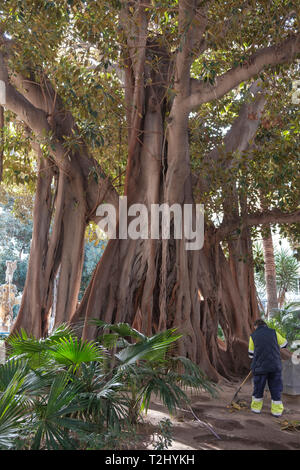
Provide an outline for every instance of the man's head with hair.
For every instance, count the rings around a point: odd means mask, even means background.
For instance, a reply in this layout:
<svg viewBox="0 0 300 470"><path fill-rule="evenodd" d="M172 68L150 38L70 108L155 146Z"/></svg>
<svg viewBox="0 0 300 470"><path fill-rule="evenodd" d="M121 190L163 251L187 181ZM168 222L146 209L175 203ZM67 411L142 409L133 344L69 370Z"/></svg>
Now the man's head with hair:
<svg viewBox="0 0 300 470"><path fill-rule="evenodd" d="M266 322L265 321L261 319L257 319L254 323L254 328L256 328L263 325L266 326L267 326Z"/></svg>

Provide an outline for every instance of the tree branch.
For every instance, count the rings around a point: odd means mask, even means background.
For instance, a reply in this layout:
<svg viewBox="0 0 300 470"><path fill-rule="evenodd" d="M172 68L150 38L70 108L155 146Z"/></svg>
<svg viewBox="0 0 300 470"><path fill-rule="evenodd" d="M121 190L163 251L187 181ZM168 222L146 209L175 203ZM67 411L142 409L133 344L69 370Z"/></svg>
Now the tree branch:
<svg viewBox="0 0 300 470"><path fill-rule="evenodd" d="M296 223L300 222L300 209L290 213L285 213L277 209L274 209L270 211L260 212L248 214L246 218L239 217L229 223L221 224L219 228L216 231L216 236L219 241L225 238L225 237L238 230L240 231L244 228L257 225L272 224L289 224Z"/></svg>
<svg viewBox="0 0 300 470"><path fill-rule="evenodd" d="M6 85L6 102L5 107L14 113L20 121L23 121L30 130L34 133L37 138L36 145L40 144L39 139L43 142L49 136L48 145L50 154L58 167L66 174L71 177L77 177L79 167L86 181L89 180L86 184L86 189L87 205L90 209L87 215L89 219L95 218L96 207L105 197L108 202L117 205L118 197L117 193L110 181L105 175L99 164L90 156L83 141L80 155L74 151L74 154L63 146L63 135L69 135L71 128L75 127L74 121L72 116L69 112L65 112L60 108L57 114L63 122L63 118L68 115L68 119L66 119L62 130L58 133L54 130L55 116L54 117L54 122L49 123L49 116L47 112L49 106L49 102L43 102L42 95L42 87L31 83L29 89L22 92L28 92L28 99L13 86L10 82L9 75L3 55L0 53L0 79L4 81ZM54 96L55 92L49 80L45 77L50 96ZM96 172L98 176L97 182L90 176L91 171ZM60 99L56 98L56 105L62 106Z"/></svg>
<svg viewBox="0 0 300 470"><path fill-rule="evenodd" d="M127 69L125 73L126 82L125 87L126 112L128 131L128 151L127 168L124 187L125 194L127 194L129 189L129 175L133 175L132 170L137 153L138 148L137 143L139 140L144 112L145 82L144 70L146 58L147 46L149 14L147 10L151 3L150 0L144 0L144 2L137 0L129 2L122 2L123 4L120 15L120 21L126 37L127 47L129 57L126 60Z"/></svg>
<svg viewBox="0 0 300 470"><path fill-rule="evenodd" d="M234 164L237 152L239 154L247 150L251 141L255 137L260 121L261 116L266 102L265 91L261 88L259 79L251 85L248 92L248 96L240 109L239 114L233 123L230 129L225 136L221 145L215 148L204 157L202 164L202 168L214 166L220 161L224 171L229 168ZM209 174L204 176L201 172L196 181L196 188L202 191L208 191L210 186L210 179ZM231 158L223 158L229 154L233 154Z"/></svg>
<svg viewBox="0 0 300 470"><path fill-rule="evenodd" d="M6 103L4 107L16 114L17 118L22 121L39 137L43 139L51 133L51 127L48 122L46 112L41 109L37 108L18 91L10 84L9 76L4 59L3 55L0 53L0 79L4 81L6 86ZM69 161L65 158L66 152L62 145L53 140L53 144L55 148L52 152L56 162L67 172L69 168Z"/></svg>
<svg viewBox="0 0 300 470"><path fill-rule="evenodd" d="M201 2L198 0L179 0L178 5L179 9L178 20L178 32L180 39L180 43L176 58L176 71L175 80L182 96L188 96L190 93L190 68L194 59L195 49L203 50L203 36L207 23L207 11L208 5L200 6Z"/></svg>
<svg viewBox="0 0 300 470"><path fill-rule="evenodd" d="M202 81L191 79L191 94L186 100L185 104L191 111L202 104L221 97L234 88L242 82L248 80L258 74L267 66L272 66L288 62L294 59L296 55L300 53L300 34L292 36L280 44L260 49L257 53L253 54L245 64L233 68L222 75L216 78L214 86Z"/></svg>

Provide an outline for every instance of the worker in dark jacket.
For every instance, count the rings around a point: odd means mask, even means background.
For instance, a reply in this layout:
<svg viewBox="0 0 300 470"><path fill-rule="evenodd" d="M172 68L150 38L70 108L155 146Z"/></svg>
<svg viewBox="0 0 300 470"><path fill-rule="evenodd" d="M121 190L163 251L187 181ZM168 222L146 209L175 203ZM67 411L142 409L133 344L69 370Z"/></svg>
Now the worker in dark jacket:
<svg viewBox="0 0 300 470"><path fill-rule="evenodd" d="M277 332L273 329L268 327L263 320L260 319L255 321L254 326L255 330L250 337L249 342L249 356L252 360L251 367L253 375L253 383L254 387L251 405L251 410L256 413L260 413L263 405L263 396L266 383L267 381L272 400L271 405L271 411L272 415L277 417L281 416L284 408L281 399L282 387L282 369L280 349L287 346L287 341Z"/></svg>

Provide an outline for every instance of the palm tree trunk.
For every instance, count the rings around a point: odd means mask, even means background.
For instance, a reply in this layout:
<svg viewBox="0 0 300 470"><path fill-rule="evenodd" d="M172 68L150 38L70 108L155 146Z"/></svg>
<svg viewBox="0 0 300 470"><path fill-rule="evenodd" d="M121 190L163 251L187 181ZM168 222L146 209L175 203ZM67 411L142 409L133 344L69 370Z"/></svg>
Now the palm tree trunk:
<svg viewBox="0 0 300 470"><path fill-rule="evenodd" d="M273 241L271 229L268 225L264 230L263 239L263 246L265 269L265 276L267 296L267 316L271 317L275 310L278 309L277 284L276 283L276 272Z"/></svg>

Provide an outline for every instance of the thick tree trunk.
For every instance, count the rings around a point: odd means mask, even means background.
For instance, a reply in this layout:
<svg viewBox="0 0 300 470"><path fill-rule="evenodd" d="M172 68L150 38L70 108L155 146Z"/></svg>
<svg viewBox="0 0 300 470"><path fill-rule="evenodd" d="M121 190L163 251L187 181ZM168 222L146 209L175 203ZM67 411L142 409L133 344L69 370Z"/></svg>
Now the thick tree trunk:
<svg viewBox="0 0 300 470"><path fill-rule="evenodd" d="M93 318L100 318L108 322L130 322L148 335L165 328L178 328L184 335L178 346L178 353L190 357L214 380L248 366L247 359L242 355L246 350L246 339L249 332L249 323L244 314L243 298L239 294L236 282L219 244L215 240L213 232L207 231L204 247L201 251L186 251L184 239L123 239L110 240L78 309L75 312L82 268L84 231L87 222L105 196L108 184L97 197L93 196L88 180L89 169L93 163L84 154L71 154L72 166L56 164L51 170L48 161L41 159L37 193L35 205L33 241L28 274L21 307L14 331L22 328L39 337L47 334L49 314L52 302L53 282L60 266L55 323L84 320L83 337L90 340L97 336L97 328L89 322ZM153 44L150 51L160 57L159 67L152 69L142 54L140 66L144 63L144 83L134 82L134 74L128 74L128 101L133 97L136 104L128 103L129 135L129 150L126 180L126 193L128 204L143 203L150 212L151 204L179 204L182 210L184 204L194 204L191 180L188 132L188 112L184 110L179 93L172 105L172 112L168 114L168 104L165 91L170 81L169 73L172 68L168 54ZM226 346L221 347L217 336L219 323L222 327L226 338ZM67 135L74 126L68 115L61 131ZM55 176L56 192L52 194L50 185ZM30 96L32 102L37 98L33 89ZM63 135L57 135L58 143Z"/></svg>
<svg viewBox="0 0 300 470"><path fill-rule="evenodd" d="M83 154L69 154L70 165L62 149L63 135L68 135L74 127L71 117L59 111L53 114L52 130L61 128L60 134L56 135L56 174L57 188L55 196L51 198L51 173L47 185L40 184L35 204L35 224L29 271L20 312L15 329L25 326L28 332L40 336L47 334L47 323L52 300L53 281L60 266L58 291L56 324L69 320L84 322L82 334L84 339L95 339L98 329L89 321L95 317L110 322L128 322L149 335L164 328L177 328L184 334L178 345L178 354L190 357L214 380L249 367L249 361L245 355L250 327L243 298L239 292L239 286L212 229L207 229L203 250L187 251L184 239L122 239L110 240L78 309L73 313L76 305L82 265L83 239L85 225L105 196L105 191L97 198L93 197L88 177L92 161ZM150 215L152 204L178 204L182 211L184 204L191 204L195 208L191 179L188 130L189 111L184 105L190 82L182 79L190 61L189 46L185 44L176 64L174 80L178 89L172 102L168 101L166 94L174 68L170 55L153 42L146 53L145 35L140 34L136 55L131 47L126 72L126 104L129 133L128 140L128 161L125 190L129 207L136 203L145 205ZM36 87L28 87L28 99L38 107ZM222 326L227 344L219 347L218 324ZM37 121L37 131L41 131L40 121ZM47 219L44 210L45 203L48 208ZM50 223L53 217L53 225L50 233ZM36 305L31 314L32 302ZM141 24L146 26L143 18Z"/></svg>
<svg viewBox="0 0 300 470"><path fill-rule="evenodd" d="M207 230L203 249L191 252L186 250L184 239L111 239L79 307L75 312L82 268L84 231L90 219L96 220L95 210L107 195L106 201L116 203L116 194L105 177L96 184L89 180L91 169L95 167L101 172L99 165L90 157L83 143L78 152L66 151L65 137L78 133L72 116L66 110L46 76L35 84L35 74L31 72L28 80L8 69L6 55L0 53L0 77L6 84L6 106L40 138L49 137L49 162L40 159L40 171L35 205L33 238L28 273L21 308L14 330L24 327L27 331L39 337L47 334L54 279L60 267L55 323L84 320L83 337L89 339L96 338L97 328L89 322L93 318L101 318L108 322L127 321L148 334L164 328L177 327L184 335L178 346L178 353L192 358L213 380L250 364L245 357L251 324L257 313L252 266L239 260L240 256L248 260L251 255L251 245L248 230L243 230L236 244L229 242L229 263L225 257L213 227ZM202 104L221 97L240 83L256 76L267 65L275 65L292 59L299 48L296 36L290 37L281 44L259 49L247 61L217 77L214 82L192 79L190 72L192 61L208 47L205 32L209 20L207 13L208 3L197 0L178 0L178 43L172 53L163 49L162 43L167 39L157 34L157 41L153 40L154 30L147 27L152 8L150 0L119 2L119 33L127 42L124 53L126 115L128 127L128 160L125 189L129 207L136 203L144 204L150 214L151 204L178 204L181 210L186 203L195 208L192 189L188 135L188 118L191 111ZM264 104L264 98L260 92L258 98L243 106L241 114L225 140L226 151L245 150L256 131ZM228 170L233 161L223 161L217 149L208 162ZM221 347L217 336L219 323L224 331L226 344ZM51 186L54 175L56 184L56 194L52 195ZM259 83L251 86L254 93L259 92ZM49 167L50 160L54 162L55 170ZM209 191L209 177L205 174ZM8 45L11 40L3 39ZM43 182L41 172L45 174Z"/></svg>
<svg viewBox="0 0 300 470"><path fill-rule="evenodd" d="M249 330L252 326L253 322L259 317L259 311L254 276L254 269L251 237L249 227L244 227L239 233L235 233L235 235L228 238L229 265L238 291L240 295L242 303L242 307L240 311L242 318L244 329L243 334L245 340L249 335ZM247 217L247 201L245 196L240 190L240 195L234 185L231 189L227 187L227 197L224 196L224 201L223 205L224 211L224 218L230 223L231 219L241 215L242 219Z"/></svg>
<svg viewBox="0 0 300 470"><path fill-rule="evenodd" d="M78 309L72 318L72 322L84 321L83 338L91 340L97 337L97 327L91 323L91 319L101 319L107 322L127 322L149 335L164 328L177 328L184 335L178 346L178 354L190 357L214 380L240 370L249 366L248 359L239 352L246 351L246 339L250 331L249 325L242 316L243 303L228 264L219 245L215 243L213 235L208 232L203 250L186 251L184 239L117 239L110 240ZM151 204L179 204L181 208L186 204L194 204L189 163L188 126L188 114L184 114L179 102L166 122L165 117L166 104L164 99L163 72L151 71L151 80L144 93L144 116L134 146L129 136L129 160L126 182L128 204L143 203L150 213ZM217 335L219 322L226 335L227 350L220 349Z"/></svg>

